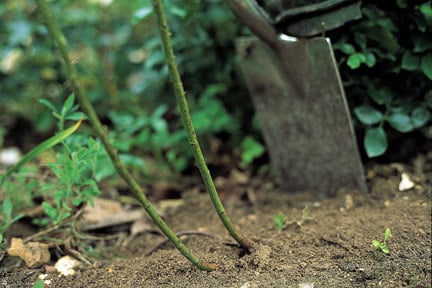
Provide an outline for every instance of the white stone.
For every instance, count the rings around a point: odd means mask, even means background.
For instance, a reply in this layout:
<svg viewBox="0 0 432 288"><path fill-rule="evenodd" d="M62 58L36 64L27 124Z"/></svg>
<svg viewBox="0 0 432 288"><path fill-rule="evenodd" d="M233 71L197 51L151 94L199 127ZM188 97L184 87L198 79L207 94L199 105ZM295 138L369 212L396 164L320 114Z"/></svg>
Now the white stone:
<svg viewBox="0 0 432 288"><path fill-rule="evenodd" d="M416 185L414 184L416 183L412 182L407 173L402 173L401 176L401 182L399 184L399 188L398 186L399 191L405 191L411 189Z"/></svg>
<svg viewBox="0 0 432 288"><path fill-rule="evenodd" d="M17 163L21 158L21 154L18 148L14 147L9 147L11 148L6 148L0 151L0 163L7 166L11 166Z"/></svg>
<svg viewBox="0 0 432 288"><path fill-rule="evenodd" d="M314 288L314 283L299 283L298 287L301 288Z"/></svg>
<svg viewBox="0 0 432 288"><path fill-rule="evenodd" d="M73 269L81 266L80 262L74 258L70 256L64 256L59 259L54 266L61 275L68 276L73 275L77 272Z"/></svg>

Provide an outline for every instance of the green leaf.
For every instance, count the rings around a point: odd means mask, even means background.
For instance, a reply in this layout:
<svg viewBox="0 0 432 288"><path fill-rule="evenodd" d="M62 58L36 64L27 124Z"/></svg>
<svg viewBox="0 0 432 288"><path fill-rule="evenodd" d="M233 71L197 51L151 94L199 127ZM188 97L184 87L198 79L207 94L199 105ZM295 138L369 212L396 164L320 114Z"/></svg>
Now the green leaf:
<svg viewBox="0 0 432 288"><path fill-rule="evenodd" d="M32 35L32 30L34 29L30 22L29 22L25 20L17 20L7 24L8 22L2 24L3 28L2 30L6 28L7 28L9 36L9 43L12 47L27 43L28 39L30 39Z"/></svg>
<svg viewBox="0 0 432 288"><path fill-rule="evenodd" d="M260 156L264 153L265 150L262 144L257 141L252 137L251 136L247 136L241 143L242 155L241 154L242 161L240 164L241 169L242 168L246 168L249 164L251 164L254 159Z"/></svg>
<svg viewBox="0 0 432 288"><path fill-rule="evenodd" d="M78 121L81 119L86 120L89 118L81 112L76 112L69 114L66 118L65 116L65 120L69 120Z"/></svg>
<svg viewBox="0 0 432 288"><path fill-rule="evenodd" d="M62 116L61 118L61 115L56 112L53 112L53 115L56 119L61 120Z"/></svg>
<svg viewBox="0 0 432 288"><path fill-rule="evenodd" d="M59 218L55 220L54 223L57 224L61 222L66 219L72 215L70 212L65 212L59 215L61 216L57 217Z"/></svg>
<svg viewBox="0 0 432 288"><path fill-rule="evenodd" d="M347 55L351 55L351 54L355 53L355 49L354 46L348 43L343 43L334 47L341 51L345 54Z"/></svg>
<svg viewBox="0 0 432 288"><path fill-rule="evenodd" d="M162 118L153 118L151 122L152 127L155 131L157 133L162 133L168 131L168 124L166 120Z"/></svg>
<svg viewBox="0 0 432 288"><path fill-rule="evenodd" d="M391 114L386 119L391 126L396 130L403 133L409 132L413 130L414 128L413 123L412 125L411 119L408 115L401 112L396 112Z"/></svg>
<svg viewBox="0 0 432 288"><path fill-rule="evenodd" d="M423 127L431 118L431 114L429 110L425 107L423 106L422 106L415 108L411 113L411 121L414 127L417 128Z"/></svg>
<svg viewBox="0 0 432 288"><path fill-rule="evenodd" d="M145 167L145 163L144 160L139 157L129 154L120 154L119 156L122 162L126 165L132 167L139 168L143 168Z"/></svg>
<svg viewBox="0 0 432 288"><path fill-rule="evenodd" d="M386 228L385 232L384 241L386 242L391 236L391 232L390 228Z"/></svg>
<svg viewBox="0 0 432 288"><path fill-rule="evenodd" d="M279 230L281 231L285 229L286 227L286 215L280 212L281 213L277 213L279 214L274 215L273 220L278 229Z"/></svg>
<svg viewBox="0 0 432 288"><path fill-rule="evenodd" d="M369 158L371 158L379 156L383 154L384 154L387 149L388 146L386 134L382 127L379 127L375 128L370 128L366 130L366 133L364 141L364 146L367 154Z"/></svg>
<svg viewBox="0 0 432 288"><path fill-rule="evenodd" d="M75 101L75 97L74 94L71 94L67 99L64 104L61 110L61 116L63 120L72 108Z"/></svg>
<svg viewBox="0 0 432 288"><path fill-rule="evenodd" d="M80 198L72 198L72 202L71 200L72 205L76 207L80 205L82 203L86 201L86 199ZM85 191L81 191L81 193L83 192Z"/></svg>
<svg viewBox="0 0 432 288"><path fill-rule="evenodd" d="M421 69L426 76L431 80L432 80L432 53L429 53L422 57L421 62Z"/></svg>
<svg viewBox="0 0 432 288"><path fill-rule="evenodd" d="M134 25L138 23L140 21L146 18L153 13L153 8L149 2L149 5L141 8L134 12L132 19L132 24Z"/></svg>
<svg viewBox="0 0 432 288"><path fill-rule="evenodd" d="M382 29L384 33L392 32L396 32L399 30L398 26L394 23L393 19L392 19L388 17L378 17L375 21L377 25L381 28L384 28Z"/></svg>
<svg viewBox="0 0 432 288"><path fill-rule="evenodd" d="M364 124L369 125L378 124L383 118L383 114L379 111L372 107L368 105L362 105L357 107L353 110L358 119Z"/></svg>
<svg viewBox="0 0 432 288"><path fill-rule="evenodd" d="M365 50L367 46L367 40L365 35L361 33L355 33L354 35L354 39L356 43L360 46L362 50Z"/></svg>
<svg viewBox="0 0 432 288"><path fill-rule="evenodd" d="M53 220L57 220L58 216L57 210L52 206L48 203L47 202L43 202L41 206L45 213Z"/></svg>
<svg viewBox="0 0 432 288"><path fill-rule="evenodd" d="M367 86L367 90L368 96L378 104L381 105L390 103L392 98L392 93L390 89L389 88L371 84Z"/></svg>
<svg viewBox="0 0 432 288"><path fill-rule="evenodd" d="M355 69L359 68L362 62L365 62L366 58L364 54L360 53L354 53L348 57L347 64L351 69Z"/></svg>
<svg viewBox="0 0 432 288"><path fill-rule="evenodd" d="M380 247L380 248L383 253L388 254L390 253L389 249L386 244L385 244Z"/></svg>
<svg viewBox="0 0 432 288"><path fill-rule="evenodd" d="M12 216L13 208L13 204L12 200L8 197L9 198L5 198L1 206L1 212L0 210L1 219L0 223L4 222L3 223L0 227L0 234L7 230L10 225L15 222L22 218L25 215L17 215L13 217ZM1 245L1 240L0 243Z"/></svg>
<svg viewBox="0 0 432 288"><path fill-rule="evenodd" d="M185 18L187 15L187 10L183 8L180 6L175 6L171 5L167 7L167 11L172 14L181 18Z"/></svg>
<svg viewBox="0 0 432 288"><path fill-rule="evenodd" d="M44 281L40 279L39 279L37 280L36 280L33 286L33 288L44 288Z"/></svg>
<svg viewBox="0 0 432 288"><path fill-rule="evenodd" d="M376 63L376 59L375 55L371 52L367 52L365 55L365 63L369 68L373 67Z"/></svg>
<svg viewBox="0 0 432 288"><path fill-rule="evenodd" d="M354 54L353 54L351 55L350 55L347 61L347 65L352 69L356 69L360 67L361 63L361 62L358 56Z"/></svg>
<svg viewBox="0 0 432 288"><path fill-rule="evenodd" d="M410 51L405 51L405 52L403 55L401 62L401 68L410 71L414 71L418 69L420 62L420 57L411 53Z"/></svg>
<svg viewBox="0 0 432 288"><path fill-rule="evenodd" d="M403 9L408 7L407 0L399 0L395 1L397 2L398 7Z"/></svg>
<svg viewBox="0 0 432 288"><path fill-rule="evenodd" d="M424 18L420 17L416 17L413 19L416 25L418 31L423 32L423 33L427 31L429 26L429 25L428 21Z"/></svg>
<svg viewBox="0 0 432 288"><path fill-rule="evenodd" d="M212 97L219 95L226 92L227 90L227 84L215 83L213 84L209 84L205 89L200 96L201 98L212 100Z"/></svg>
<svg viewBox="0 0 432 288"><path fill-rule="evenodd" d="M414 45L413 52L418 53L426 52L427 51L432 48L432 41L430 41L430 37L425 36L426 33L422 34L418 34L416 33L412 35L412 40L411 40Z"/></svg>
<svg viewBox="0 0 432 288"><path fill-rule="evenodd" d="M45 99L41 98L43 99L38 99L38 102L45 106L53 112L56 113L58 113L58 111L54 104L50 101L47 99Z"/></svg>
<svg viewBox="0 0 432 288"><path fill-rule="evenodd" d="M96 165L94 178L98 181L102 181L101 180L110 176L114 175L116 171L115 168L110 159L107 155L105 151L104 150L104 154L98 157L95 165L95 167Z"/></svg>
<svg viewBox="0 0 432 288"><path fill-rule="evenodd" d="M373 240L372 243L372 244L375 248L380 249L381 245L381 242L377 240Z"/></svg>
<svg viewBox="0 0 432 288"><path fill-rule="evenodd" d="M426 17L424 18L432 18L432 2L430 1L429 1L422 4L421 4L419 9L421 13Z"/></svg>
<svg viewBox="0 0 432 288"><path fill-rule="evenodd" d="M8 222L6 221L11 219L11 217L13 208L13 204L10 198L7 198L3 201L2 206L2 211L0 211L4 222Z"/></svg>

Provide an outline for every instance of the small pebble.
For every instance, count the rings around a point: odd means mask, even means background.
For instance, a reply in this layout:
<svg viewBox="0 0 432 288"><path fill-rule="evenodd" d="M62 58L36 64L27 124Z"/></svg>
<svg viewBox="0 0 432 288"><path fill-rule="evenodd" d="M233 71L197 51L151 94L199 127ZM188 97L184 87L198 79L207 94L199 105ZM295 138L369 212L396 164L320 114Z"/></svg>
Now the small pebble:
<svg viewBox="0 0 432 288"><path fill-rule="evenodd" d="M11 148L6 148L0 151L0 163L7 166L11 166L17 163L21 158L21 154L18 148L14 147L9 147Z"/></svg>
<svg viewBox="0 0 432 288"><path fill-rule="evenodd" d="M314 283L299 283L298 287L301 288L314 288Z"/></svg>

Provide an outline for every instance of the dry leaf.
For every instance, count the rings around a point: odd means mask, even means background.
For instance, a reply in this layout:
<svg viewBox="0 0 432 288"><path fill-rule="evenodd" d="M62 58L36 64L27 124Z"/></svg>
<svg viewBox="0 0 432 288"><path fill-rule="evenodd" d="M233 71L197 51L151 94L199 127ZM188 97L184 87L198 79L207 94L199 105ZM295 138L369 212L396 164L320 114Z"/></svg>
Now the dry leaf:
<svg viewBox="0 0 432 288"><path fill-rule="evenodd" d="M99 220L112 215L123 212L122 204L119 202L110 199L94 198L94 204L92 207L88 202L86 205L83 212L83 216L82 220L86 223L98 222Z"/></svg>

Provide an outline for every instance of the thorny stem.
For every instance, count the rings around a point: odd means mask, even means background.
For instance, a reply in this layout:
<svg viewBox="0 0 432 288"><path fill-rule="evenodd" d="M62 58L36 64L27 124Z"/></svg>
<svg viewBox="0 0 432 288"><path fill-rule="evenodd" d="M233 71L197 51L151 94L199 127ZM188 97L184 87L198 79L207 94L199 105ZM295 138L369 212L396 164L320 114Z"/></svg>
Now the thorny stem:
<svg viewBox="0 0 432 288"><path fill-rule="evenodd" d="M161 0L152 0L153 6L157 16L159 29L164 49L166 61L168 66L170 75L184 127L185 127L190 145L202 178L214 206L221 220L230 234L238 243L242 247L248 250L252 249L252 243L238 232L227 213L220 199L201 150L190 115L188 104L182 82L179 75L171 42L169 29L164 10L163 4Z"/></svg>
<svg viewBox="0 0 432 288"><path fill-rule="evenodd" d="M88 117L94 131L101 141L113 163L118 174L122 177L146 211L153 220L155 224L167 237L182 254L191 262L201 270L212 271L216 269L215 265L202 263L192 251L184 245L172 230L168 226L159 215L154 207L145 195L143 191L134 178L126 169L120 159L114 146L110 143L107 131L102 125L92 105L88 99L84 94L78 80L77 73L72 63L67 51L67 42L64 36L56 24L54 16L50 8L44 0L37 0L38 6L45 21L50 34L57 44L64 62L65 70L72 87L81 107Z"/></svg>

